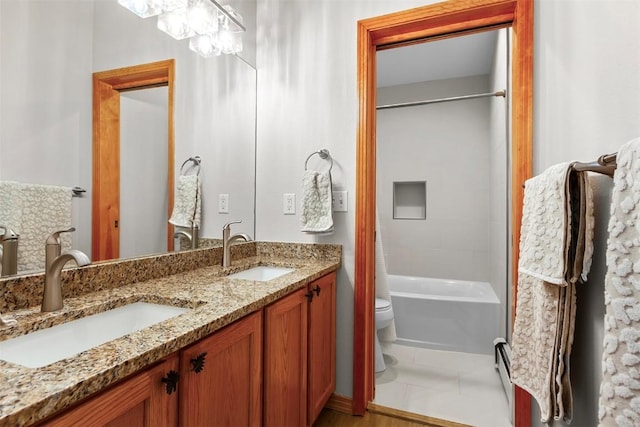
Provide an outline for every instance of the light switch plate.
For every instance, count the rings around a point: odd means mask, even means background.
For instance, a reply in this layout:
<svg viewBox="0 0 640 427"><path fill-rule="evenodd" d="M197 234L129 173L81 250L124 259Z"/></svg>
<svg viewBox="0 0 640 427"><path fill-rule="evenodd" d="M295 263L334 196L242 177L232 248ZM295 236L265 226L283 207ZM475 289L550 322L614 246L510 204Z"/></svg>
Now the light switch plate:
<svg viewBox="0 0 640 427"><path fill-rule="evenodd" d="M228 213L229 211L229 194L219 194L219 199L218 212L222 214L223 213Z"/></svg>
<svg viewBox="0 0 640 427"><path fill-rule="evenodd" d="M286 215L291 215L295 214L296 210L295 193L287 193L283 194L283 213Z"/></svg>
<svg viewBox="0 0 640 427"><path fill-rule="evenodd" d="M347 191L334 191L333 194L332 205L333 203L333 212L347 212L348 210Z"/></svg>

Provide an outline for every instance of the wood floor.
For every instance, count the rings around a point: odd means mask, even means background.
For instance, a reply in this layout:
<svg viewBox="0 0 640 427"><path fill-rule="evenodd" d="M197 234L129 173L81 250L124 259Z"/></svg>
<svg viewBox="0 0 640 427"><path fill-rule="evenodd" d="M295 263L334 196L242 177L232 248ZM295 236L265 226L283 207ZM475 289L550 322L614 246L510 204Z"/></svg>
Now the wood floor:
<svg viewBox="0 0 640 427"><path fill-rule="evenodd" d="M465 427L465 425L448 421L434 419L422 416L375 405L370 405L370 408L364 416L353 416L325 408L315 422L313 427L420 427L424 426L433 427Z"/></svg>

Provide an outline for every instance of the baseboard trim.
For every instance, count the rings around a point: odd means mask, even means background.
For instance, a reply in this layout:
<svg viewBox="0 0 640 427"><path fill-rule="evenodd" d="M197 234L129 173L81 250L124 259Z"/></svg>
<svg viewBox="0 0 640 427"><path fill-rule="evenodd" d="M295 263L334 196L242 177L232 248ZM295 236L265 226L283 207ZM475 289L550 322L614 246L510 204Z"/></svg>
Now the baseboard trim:
<svg viewBox="0 0 640 427"><path fill-rule="evenodd" d="M369 403L367 409L369 412L387 416L404 420L428 426L437 427L470 427L468 425L446 420L431 417L417 414L392 408L379 405L373 403Z"/></svg>
<svg viewBox="0 0 640 427"><path fill-rule="evenodd" d="M353 402L351 398L339 395L333 393L325 406L325 408L331 409L335 411L351 415L353 414L352 409Z"/></svg>

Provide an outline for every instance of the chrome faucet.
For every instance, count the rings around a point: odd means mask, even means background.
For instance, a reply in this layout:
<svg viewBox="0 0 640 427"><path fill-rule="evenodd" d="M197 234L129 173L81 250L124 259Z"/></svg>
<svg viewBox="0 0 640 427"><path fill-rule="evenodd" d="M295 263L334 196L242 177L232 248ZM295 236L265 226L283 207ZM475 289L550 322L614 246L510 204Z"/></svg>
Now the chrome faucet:
<svg viewBox="0 0 640 427"><path fill-rule="evenodd" d="M50 235L46 241L45 283L41 311L46 312L59 310L63 307L63 303L60 274L65 264L69 261L73 259L78 266L84 266L90 264L90 260L88 256L79 250L71 250L61 254L61 248L60 233L76 231L72 228L55 232Z"/></svg>
<svg viewBox="0 0 640 427"><path fill-rule="evenodd" d="M231 260L230 247L231 243L237 240L251 241L250 236L244 233L241 233L230 236L231 224L240 223L243 221L238 220L236 221L232 221L228 223L223 226L223 252L222 267L229 267L231 264Z"/></svg>
<svg viewBox="0 0 640 427"><path fill-rule="evenodd" d="M12 229L4 225L0 225L0 229L4 229L4 234L0 238L0 260L2 267L0 275L5 276L17 274L17 257L18 243L19 235L15 233Z"/></svg>
<svg viewBox="0 0 640 427"><path fill-rule="evenodd" d="M188 239L191 249L197 249L199 245L199 227L195 226L191 228L191 233L183 229L176 231L173 236L175 238L182 236ZM182 247L179 249L182 250Z"/></svg>

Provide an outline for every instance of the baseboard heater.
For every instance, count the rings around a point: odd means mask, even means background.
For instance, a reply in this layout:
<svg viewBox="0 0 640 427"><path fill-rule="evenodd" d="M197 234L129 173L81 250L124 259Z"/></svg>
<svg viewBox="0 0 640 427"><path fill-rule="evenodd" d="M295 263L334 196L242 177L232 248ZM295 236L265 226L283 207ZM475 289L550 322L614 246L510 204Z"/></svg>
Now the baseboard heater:
<svg viewBox="0 0 640 427"><path fill-rule="evenodd" d="M500 377L508 401L510 421L512 421L513 407L513 386L510 377L510 363L511 349L509 343L503 338L496 338L494 341L494 353L495 367Z"/></svg>

